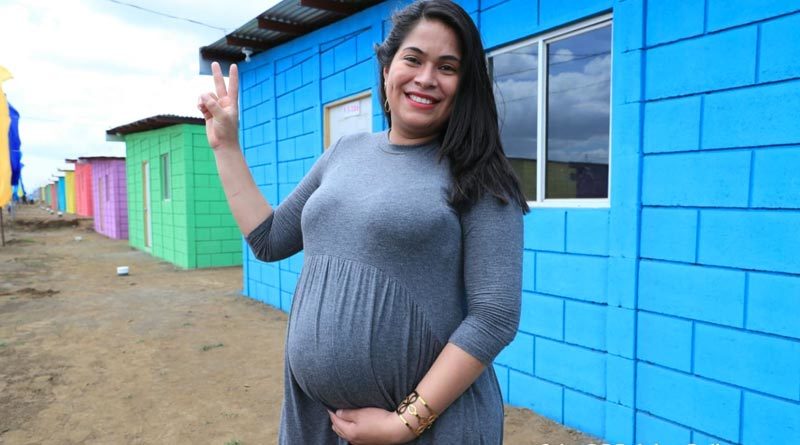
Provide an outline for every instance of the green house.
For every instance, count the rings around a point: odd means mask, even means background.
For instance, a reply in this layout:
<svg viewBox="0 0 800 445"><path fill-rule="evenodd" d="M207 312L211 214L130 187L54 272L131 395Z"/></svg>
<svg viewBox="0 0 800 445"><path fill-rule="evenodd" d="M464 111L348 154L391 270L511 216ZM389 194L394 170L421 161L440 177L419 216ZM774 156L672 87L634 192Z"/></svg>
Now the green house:
<svg viewBox="0 0 800 445"><path fill-rule="evenodd" d="M125 141L126 147L126 169L129 245L184 268L235 266L242 264L242 241L240 232L232 216L219 179L213 154L206 138L203 119L168 115L159 115L107 130L107 140Z"/></svg>

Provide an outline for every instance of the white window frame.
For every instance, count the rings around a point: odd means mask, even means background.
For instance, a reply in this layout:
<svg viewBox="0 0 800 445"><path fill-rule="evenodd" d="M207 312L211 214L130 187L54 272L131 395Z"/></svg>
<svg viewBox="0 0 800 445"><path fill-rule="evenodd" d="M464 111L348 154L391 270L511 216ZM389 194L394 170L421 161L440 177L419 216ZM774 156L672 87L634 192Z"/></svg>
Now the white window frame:
<svg viewBox="0 0 800 445"><path fill-rule="evenodd" d="M613 85L613 77L609 89L609 129L608 166L609 170L607 198L577 198L545 199L545 176L547 163L546 152L546 99L548 76L546 57L547 44L600 28L611 24L611 71L613 75L613 34L614 30L611 12L578 23L532 37L516 43L488 52L487 59L488 64L492 57L534 44L538 44L537 64L537 126L537 168L536 201L526 201L530 207L551 208L610 208L612 174L612 149L613 93L611 89ZM495 77L490 72L493 83Z"/></svg>

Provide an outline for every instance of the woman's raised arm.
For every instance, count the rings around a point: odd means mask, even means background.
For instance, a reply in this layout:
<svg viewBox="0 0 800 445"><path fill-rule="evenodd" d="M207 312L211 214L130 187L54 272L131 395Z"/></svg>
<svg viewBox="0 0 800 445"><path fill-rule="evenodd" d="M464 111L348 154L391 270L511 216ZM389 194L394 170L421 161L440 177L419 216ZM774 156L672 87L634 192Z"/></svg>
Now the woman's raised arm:
<svg viewBox="0 0 800 445"><path fill-rule="evenodd" d="M238 124L239 120L238 109L238 69L235 64L231 65L229 75L230 79L227 89L219 63L213 62L211 66L216 93L210 92L202 94L199 99L198 107L205 119L207 137L215 156L217 168L229 206L242 234L248 235L273 213L273 209L260 192L254 181L243 156L238 137Z"/></svg>

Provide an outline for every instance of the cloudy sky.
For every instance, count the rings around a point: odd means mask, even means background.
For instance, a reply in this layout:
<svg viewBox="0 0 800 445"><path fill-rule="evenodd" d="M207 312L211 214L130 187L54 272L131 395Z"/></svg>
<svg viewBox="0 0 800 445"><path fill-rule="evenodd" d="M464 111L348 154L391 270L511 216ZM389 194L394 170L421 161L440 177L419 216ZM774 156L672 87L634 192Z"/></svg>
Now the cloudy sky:
<svg viewBox="0 0 800 445"><path fill-rule="evenodd" d="M46 183L53 173L65 166L64 159L82 156L124 156L124 142L105 142L105 130L157 114L175 114L199 117L196 106L197 95L212 88L211 77L198 75L198 49L231 32L275 4L276 0L239 0L232 2L200 0L0 0L0 63L15 76L2 85L8 99L21 114L20 130L23 156L23 180L28 191ZM211 27L149 13L120 3L125 3L201 22Z"/></svg>

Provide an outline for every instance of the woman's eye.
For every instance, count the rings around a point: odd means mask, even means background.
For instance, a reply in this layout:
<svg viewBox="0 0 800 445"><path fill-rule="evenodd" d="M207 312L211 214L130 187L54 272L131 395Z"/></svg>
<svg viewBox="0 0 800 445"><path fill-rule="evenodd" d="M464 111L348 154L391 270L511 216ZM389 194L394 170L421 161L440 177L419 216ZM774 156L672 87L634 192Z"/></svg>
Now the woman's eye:
<svg viewBox="0 0 800 445"><path fill-rule="evenodd" d="M450 65L445 65L441 67L440 68L440 69L447 72L454 73L457 71L456 68Z"/></svg>
<svg viewBox="0 0 800 445"><path fill-rule="evenodd" d="M418 59L415 57L411 56L407 56L403 58L405 59L404 60L413 64L417 64L418 63Z"/></svg>

